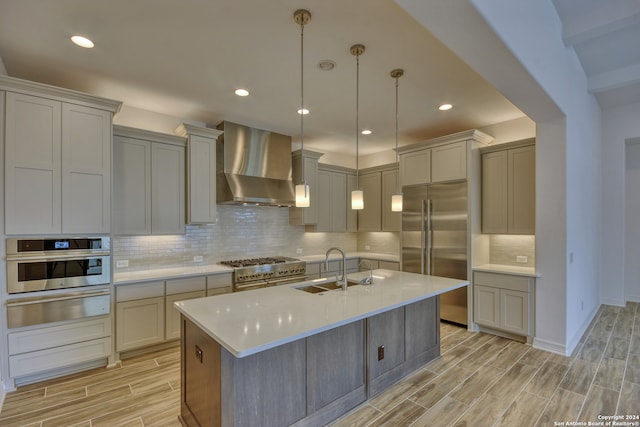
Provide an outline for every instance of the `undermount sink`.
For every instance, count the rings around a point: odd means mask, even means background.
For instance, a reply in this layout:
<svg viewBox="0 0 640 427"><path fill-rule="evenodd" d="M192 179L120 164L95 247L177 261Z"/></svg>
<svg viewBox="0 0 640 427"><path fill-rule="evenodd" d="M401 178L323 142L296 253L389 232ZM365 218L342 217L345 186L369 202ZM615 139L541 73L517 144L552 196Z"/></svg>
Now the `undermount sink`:
<svg viewBox="0 0 640 427"><path fill-rule="evenodd" d="M342 289L342 284L335 282L328 282L326 283L309 285L296 288L296 289L310 293L318 293L340 289ZM350 287L361 283L358 281L347 280L347 286Z"/></svg>

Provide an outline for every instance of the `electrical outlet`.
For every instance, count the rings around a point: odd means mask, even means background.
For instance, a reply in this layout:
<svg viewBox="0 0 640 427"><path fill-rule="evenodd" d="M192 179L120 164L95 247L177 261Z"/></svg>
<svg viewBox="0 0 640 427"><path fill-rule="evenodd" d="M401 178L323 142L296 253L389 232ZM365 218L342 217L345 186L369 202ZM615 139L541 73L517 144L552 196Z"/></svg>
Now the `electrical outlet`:
<svg viewBox="0 0 640 427"><path fill-rule="evenodd" d="M384 345L382 345L378 347L378 361L383 360L384 358L384 349L385 349Z"/></svg>
<svg viewBox="0 0 640 427"><path fill-rule="evenodd" d="M303 253L303 249L301 248L296 248L296 254L301 254Z"/></svg>
<svg viewBox="0 0 640 427"><path fill-rule="evenodd" d="M369 245L365 245L365 250L371 250L371 246Z"/></svg>
<svg viewBox="0 0 640 427"><path fill-rule="evenodd" d="M516 258L516 262L519 263L527 263L528 261L528 257L526 256L517 256Z"/></svg>
<svg viewBox="0 0 640 427"><path fill-rule="evenodd" d="M127 260L117 260L116 263L116 267L119 268L125 268L129 266L129 261Z"/></svg>
<svg viewBox="0 0 640 427"><path fill-rule="evenodd" d="M194 256L193 259L194 262L202 262L203 260L203 256Z"/></svg>

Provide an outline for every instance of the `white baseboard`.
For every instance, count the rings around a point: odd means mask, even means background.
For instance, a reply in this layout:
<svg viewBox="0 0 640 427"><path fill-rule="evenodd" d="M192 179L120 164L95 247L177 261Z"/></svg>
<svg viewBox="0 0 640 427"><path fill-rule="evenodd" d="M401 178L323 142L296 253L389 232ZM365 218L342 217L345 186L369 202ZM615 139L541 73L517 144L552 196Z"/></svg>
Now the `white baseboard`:
<svg viewBox="0 0 640 427"><path fill-rule="evenodd" d="M629 295L626 297L627 301L636 302L640 302L640 296Z"/></svg>
<svg viewBox="0 0 640 427"><path fill-rule="evenodd" d="M624 299L610 298L602 298L601 300L601 304L614 306L623 307L625 306L625 301Z"/></svg>
<svg viewBox="0 0 640 427"><path fill-rule="evenodd" d="M537 338L534 337L533 344L534 348L550 352L564 356L568 356L566 353L566 348L564 344L562 344Z"/></svg>

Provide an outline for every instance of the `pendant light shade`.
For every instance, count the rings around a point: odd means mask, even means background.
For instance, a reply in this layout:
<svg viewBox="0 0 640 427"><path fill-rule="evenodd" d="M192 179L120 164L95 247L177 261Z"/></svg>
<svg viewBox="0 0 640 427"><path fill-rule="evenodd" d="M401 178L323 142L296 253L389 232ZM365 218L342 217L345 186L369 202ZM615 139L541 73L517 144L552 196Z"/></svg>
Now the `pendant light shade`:
<svg viewBox="0 0 640 427"><path fill-rule="evenodd" d="M300 130L301 152L304 156L304 122L305 110L307 111L304 106L304 25L310 22L312 16L308 10L300 9L294 12L293 18L295 23L299 24L301 29L300 36L301 43L300 44L300 82L301 88L300 92L301 96L300 107ZM310 190L309 186L306 182L306 178L304 168L304 158L302 158L301 175L301 183L295 186L295 207L310 207Z"/></svg>
<svg viewBox="0 0 640 427"><path fill-rule="evenodd" d="M359 189L358 189L351 191L351 206L352 210L360 210L364 209L364 202L363 191Z"/></svg>
<svg viewBox="0 0 640 427"><path fill-rule="evenodd" d="M401 212L403 209L403 195L399 188L399 178L398 180L399 170L398 145L398 80L405 72L401 69L395 69L390 72L391 77L395 79L395 144L396 166L396 192L391 199L391 210L394 212Z"/></svg>
<svg viewBox="0 0 640 427"><path fill-rule="evenodd" d="M365 50L365 46L361 44L357 44L350 47L350 53L356 57L356 189L351 192L351 206L352 210L360 210L364 209L364 196L363 192L359 187L359 170L358 165L359 143L359 136L360 132L359 125L359 56L363 54Z"/></svg>
<svg viewBox="0 0 640 427"><path fill-rule="evenodd" d="M403 194L400 193L392 195L391 202L391 210L394 212L401 212L403 209Z"/></svg>
<svg viewBox="0 0 640 427"><path fill-rule="evenodd" d="M295 207L310 207L310 190L309 186L305 183L301 184L297 184L295 187Z"/></svg>

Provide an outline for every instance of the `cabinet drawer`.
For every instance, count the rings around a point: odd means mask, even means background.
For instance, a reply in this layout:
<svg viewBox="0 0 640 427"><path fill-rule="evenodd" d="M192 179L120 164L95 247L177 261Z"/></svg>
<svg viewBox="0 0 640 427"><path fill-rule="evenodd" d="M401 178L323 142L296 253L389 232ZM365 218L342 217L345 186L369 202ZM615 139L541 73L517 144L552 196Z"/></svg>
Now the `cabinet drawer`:
<svg viewBox="0 0 640 427"><path fill-rule="evenodd" d="M206 281L207 285L207 289L227 287L232 285L232 280L231 273L226 273L222 274L212 275L207 276Z"/></svg>
<svg viewBox="0 0 640 427"><path fill-rule="evenodd" d="M10 376L16 378L60 368L63 368L86 362L97 360L103 358L107 358L111 353L111 337L107 337L99 339L43 350L11 356L9 358L9 368Z"/></svg>
<svg viewBox="0 0 640 427"><path fill-rule="evenodd" d="M374 259L368 259L362 258L360 262L360 266L359 271L367 271L370 269L376 269L380 268L379 265L379 261Z"/></svg>
<svg viewBox="0 0 640 427"><path fill-rule="evenodd" d="M56 326L8 334L8 344L9 354L13 355L76 343L93 339L107 337L111 335L111 324L110 317L106 316L99 319Z"/></svg>
<svg viewBox="0 0 640 427"><path fill-rule="evenodd" d="M398 271L400 270L400 266L398 262L394 262L381 260L379 262L379 268L384 269L386 269Z"/></svg>
<svg viewBox="0 0 640 427"><path fill-rule="evenodd" d="M152 282L140 283L128 285L121 285L116 287L116 301L121 302L156 297L164 297L164 289L165 281L154 281Z"/></svg>
<svg viewBox="0 0 640 427"><path fill-rule="evenodd" d="M308 277L312 278L316 278L320 277L320 263L307 263L306 266L306 273Z"/></svg>
<svg viewBox="0 0 640 427"><path fill-rule="evenodd" d="M502 289L506 289L528 293L531 292L531 279L527 277L496 273L474 272L473 277L474 277L473 281L474 285L481 285L494 287Z"/></svg>
<svg viewBox="0 0 640 427"><path fill-rule="evenodd" d="M170 295L189 292L204 291L206 288L206 277L202 276L197 277L193 277L181 279L174 279L166 281L166 294Z"/></svg>
<svg viewBox="0 0 640 427"><path fill-rule="evenodd" d="M224 294L233 292L232 286L228 286L224 287L210 288L207 291L206 296L211 296Z"/></svg>

